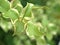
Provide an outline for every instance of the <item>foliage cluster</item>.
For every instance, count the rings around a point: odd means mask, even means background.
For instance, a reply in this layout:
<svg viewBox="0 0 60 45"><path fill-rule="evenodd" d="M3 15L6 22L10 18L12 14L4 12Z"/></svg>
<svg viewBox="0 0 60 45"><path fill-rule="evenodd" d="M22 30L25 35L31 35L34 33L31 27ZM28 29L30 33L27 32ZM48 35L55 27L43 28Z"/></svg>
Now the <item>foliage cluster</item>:
<svg viewBox="0 0 60 45"><path fill-rule="evenodd" d="M60 34L59 30L60 28L59 29L60 25L60 1L59 3L60 0L55 1L57 0L37 0L39 1L35 0L0 0L0 45L56 45L53 39L54 34L56 36L57 33Z"/></svg>

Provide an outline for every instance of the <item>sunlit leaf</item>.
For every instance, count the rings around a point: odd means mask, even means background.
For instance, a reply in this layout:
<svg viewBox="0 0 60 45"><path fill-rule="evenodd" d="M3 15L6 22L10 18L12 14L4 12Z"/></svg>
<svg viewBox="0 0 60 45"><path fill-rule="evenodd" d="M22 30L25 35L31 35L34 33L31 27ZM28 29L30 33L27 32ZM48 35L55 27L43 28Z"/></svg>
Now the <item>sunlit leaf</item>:
<svg viewBox="0 0 60 45"><path fill-rule="evenodd" d="M31 17L32 16L31 13L33 6L33 4L29 3L27 3L27 5L24 9L24 13L25 17Z"/></svg>
<svg viewBox="0 0 60 45"><path fill-rule="evenodd" d="M13 21L18 18L19 13L18 12L16 9L11 9L3 15L5 18L9 18L13 20Z"/></svg>
<svg viewBox="0 0 60 45"><path fill-rule="evenodd" d="M4 12L3 13L9 10L10 8L10 3L6 0L0 0L0 12Z"/></svg>
<svg viewBox="0 0 60 45"><path fill-rule="evenodd" d="M44 36L40 36L42 37L38 37L36 38L37 44L38 45L47 45L46 40L45 41Z"/></svg>
<svg viewBox="0 0 60 45"><path fill-rule="evenodd" d="M18 35L20 35L24 30L24 23L20 21L17 21L15 24L16 28L16 32L14 32Z"/></svg>
<svg viewBox="0 0 60 45"><path fill-rule="evenodd" d="M21 2L18 0L12 0L11 3L11 7L13 8L14 7L19 3Z"/></svg>
<svg viewBox="0 0 60 45"><path fill-rule="evenodd" d="M16 9L17 9L20 14L21 12L23 8L24 7L20 4L17 4L15 8Z"/></svg>
<svg viewBox="0 0 60 45"><path fill-rule="evenodd" d="M40 34L40 30L39 32L38 27L31 22L28 22L26 32L29 37L39 36Z"/></svg>
<svg viewBox="0 0 60 45"><path fill-rule="evenodd" d="M8 32L9 30L10 28L11 30L12 26L11 22L9 22L7 21L2 19L0 23L1 28L5 31L3 32Z"/></svg>

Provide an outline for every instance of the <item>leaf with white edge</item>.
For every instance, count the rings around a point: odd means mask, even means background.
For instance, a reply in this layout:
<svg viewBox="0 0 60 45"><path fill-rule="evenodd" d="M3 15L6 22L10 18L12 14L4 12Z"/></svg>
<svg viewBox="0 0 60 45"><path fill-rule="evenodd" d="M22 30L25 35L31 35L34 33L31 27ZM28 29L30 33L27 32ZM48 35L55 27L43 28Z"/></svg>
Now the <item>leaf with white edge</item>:
<svg viewBox="0 0 60 45"><path fill-rule="evenodd" d="M37 26L31 22L28 22L26 32L29 37L40 36L40 31L39 31Z"/></svg>
<svg viewBox="0 0 60 45"><path fill-rule="evenodd" d="M23 6L22 5L18 3L15 8L16 9L17 9L20 14L23 8Z"/></svg>
<svg viewBox="0 0 60 45"><path fill-rule="evenodd" d="M16 30L16 34L19 35L24 31L24 23L21 21L17 21L15 24Z"/></svg>
<svg viewBox="0 0 60 45"><path fill-rule="evenodd" d="M24 9L24 13L25 17L32 17L31 12L34 5L30 3L27 3L27 5Z"/></svg>
<svg viewBox="0 0 60 45"><path fill-rule="evenodd" d="M6 0L0 0L0 12L4 12L3 13L9 10L10 8L10 3Z"/></svg>
<svg viewBox="0 0 60 45"><path fill-rule="evenodd" d="M11 3L11 8L15 7L19 2L20 4L20 1L18 0L12 0Z"/></svg>
<svg viewBox="0 0 60 45"><path fill-rule="evenodd" d="M18 18L19 13L18 12L16 9L11 9L3 15L5 18L9 18L13 20L13 21Z"/></svg>

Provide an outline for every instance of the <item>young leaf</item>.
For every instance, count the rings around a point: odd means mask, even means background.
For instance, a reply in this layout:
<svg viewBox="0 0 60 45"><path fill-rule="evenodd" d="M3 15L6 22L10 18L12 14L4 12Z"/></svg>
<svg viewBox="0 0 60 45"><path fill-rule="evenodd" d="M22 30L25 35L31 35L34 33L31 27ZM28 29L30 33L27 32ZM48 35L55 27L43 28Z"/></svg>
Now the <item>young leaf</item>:
<svg viewBox="0 0 60 45"><path fill-rule="evenodd" d="M27 6L23 9L25 9L24 12L25 17L31 17L32 16L31 13L33 6L33 4L29 3L27 3Z"/></svg>
<svg viewBox="0 0 60 45"><path fill-rule="evenodd" d="M0 12L4 12L3 13L9 10L10 8L10 3L6 0L0 0Z"/></svg>
<svg viewBox="0 0 60 45"><path fill-rule="evenodd" d="M16 9L17 9L20 14L21 12L23 8L24 7L20 4L17 4L15 8Z"/></svg>
<svg viewBox="0 0 60 45"><path fill-rule="evenodd" d="M5 18L9 18L13 20L13 21L18 18L19 13L18 12L16 9L11 9L3 15Z"/></svg>
<svg viewBox="0 0 60 45"><path fill-rule="evenodd" d="M24 23L20 21L18 21L15 23L16 29L16 34L19 35L24 31Z"/></svg>
<svg viewBox="0 0 60 45"><path fill-rule="evenodd" d="M11 8L15 7L19 2L20 4L20 1L18 0L12 0L11 3Z"/></svg>
<svg viewBox="0 0 60 45"><path fill-rule="evenodd" d="M38 36L40 36L40 31L39 33L38 27L31 22L28 22L26 32L29 37Z"/></svg>

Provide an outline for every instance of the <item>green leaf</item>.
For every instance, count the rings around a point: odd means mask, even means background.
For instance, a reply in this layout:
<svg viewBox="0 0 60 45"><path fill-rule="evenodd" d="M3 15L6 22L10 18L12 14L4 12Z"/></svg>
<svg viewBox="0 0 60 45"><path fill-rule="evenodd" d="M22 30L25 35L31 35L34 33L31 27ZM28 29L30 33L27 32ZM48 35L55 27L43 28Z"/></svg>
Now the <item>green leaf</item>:
<svg viewBox="0 0 60 45"><path fill-rule="evenodd" d="M22 45L19 38L17 36L13 38L13 41L14 45L20 45L21 44Z"/></svg>
<svg viewBox="0 0 60 45"><path fill-rule="evenodd" d="M12 26L11 22L9 22L5 20L1 19L0 25L1 27L4 31L4 32L8 32L9 30L10 28L11 30Z"/></svg>
<svg viewBox="0 0 60 45"><path fill-rule="evenodd" d="M23 8L24 7L20 4L17 4L15 8L16 9L17 9L20 14L21 12Z"/></svg>
<svg viewBox="0 0 60 45"><path fill-rule="evenodd" d="M16 9L11 9L3 15L5 18L9 18L13 20L13 21L18 18L19 13L18 12Z"/></svg>
<svg viewBox="0 0 60 45"><path fill-rule="evenodd" d="M39 31L37 26L31 22L28 22L26 32L29 37L40 36L40 31Z"/></svg>
<svg viewBox="0 0 60 45"><path fill-rule="evenodd" d="M20 35L24 30L24 23L20 21L17 21L15 24L16 28L16 32L14 32L18 35Z"/></svg>
<svg viewBox="0 0 60 45"><path fill-rule="evenodd" d="M12 0L11 3L11 7L13 8L14 7L19 3L21 2L18 0Z"/></svg>
<svg viewBox="0 0 60 45"><path fill-rule="evenodd" d="M25 43L25 45L32 45L30 41L31 40L26 40Z"/></svg>
<svg viewBox="0 0 60 45"><path fill-rule="evenodd" d="M42 24L45 28L48 24L49 23L46 15L43 15L42 18Z"/></svg>
<svg viewBox="0 0 60 45"><path fill-rule="evenodd" d="M10 3L6 0L0 0L0 12L4 12L3 13L9 10L10 8Z"/></svg>
<svg viewBox="0 0 60 45"><path fill-rule="evenodd" d="M52 40L53 34L52 34L48 32L46 33L46 37L48 41Z"/></svg>
<svg viewBox="0 0 60 45"><path fill-rule="evenodd" d="M25 17L31 17L32 16L31 12L33 7L33 4L29 3L27 3L27 5L24 9L24 13Z"/></svg>
<svg viewBox="0 0 60 45"><path fill-rule="evenodd" d="M56 35L58 30L58 29L57 25L53 23L49 23L47 29L48 27L48 31L53 35Z"/></svg>
<svg viewBox="0 0 60 45"><path fill-rule="evenodd" d="M47 45L46 40L45 41L44 36L40 36L42 37L36 37L37 45Z"/></svg>

